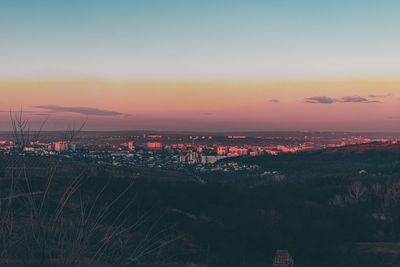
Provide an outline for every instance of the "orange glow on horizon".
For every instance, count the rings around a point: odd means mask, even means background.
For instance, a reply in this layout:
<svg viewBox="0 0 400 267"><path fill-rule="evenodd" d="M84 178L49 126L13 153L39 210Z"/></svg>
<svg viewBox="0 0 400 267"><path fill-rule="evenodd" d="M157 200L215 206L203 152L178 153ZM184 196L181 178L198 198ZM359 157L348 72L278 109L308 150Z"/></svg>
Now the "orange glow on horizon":
<svg viewBox="0 0 400 267"><path fill-rule="evenodd" d="M48 115L54 118L76 118L88 116L94 129L114 129L137 129L144 128L151 129L166 128L170 129L222 130L226 129L249 130L317 129L322 130L400 130L400 127L390 126L400 115L399 103L400 89L400 80L377 81L357 80L349 81L288 81L264 83L225 83L219 82L189 83L86 81L0 81L0 92L2 96L0 103L0 110L23 109L39 115ZM323 96L338 102L332 103L306 103L304 99ZM95 110L66 111L65 108L90 108ZM119 115L104 113L96 114L99 110L116 112ZM7 114L0 114L1 121L6 121Z"/></svg>

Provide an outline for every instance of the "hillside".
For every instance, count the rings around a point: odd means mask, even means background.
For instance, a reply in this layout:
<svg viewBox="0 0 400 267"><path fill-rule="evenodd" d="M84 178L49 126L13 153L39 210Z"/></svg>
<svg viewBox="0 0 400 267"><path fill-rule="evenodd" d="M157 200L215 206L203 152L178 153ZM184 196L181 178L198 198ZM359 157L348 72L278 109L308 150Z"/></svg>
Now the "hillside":
<svg viewBox="0 0 400 267"><path fill-rule="evenodd" d="M208 174L207 183L201 184L193 180L190 172L152 171L129 168L100 167L88 162L65 160L60 161L56 158L13 158L5 155L0 159L1 197L2 226L0 233L2 248L8 250L2 258L2 266L26 266L16 259L22 259L32 266L86 266L85 262L92 262L92 266L112 266L116 259L125 266L189 266L193 264L206 267L243 266L271 266L275 251L279 249L289 250L297 266L355 266L360 267L393 266L397 263L398 247L394 245L387 249L381 249L382 244L396 244L400 242L400 155L397 144L376 143L363 145L292 154L233 159L238 162L250 162L271 170L277 170L289 179L243 187L240 182L249 178L238 173ZM99 248L99 240L119 230L127 231L121 236L117 236ZM110 203L114 203L100 221L96 219ZM13 226L12 231L7 230L10 224L9 211L15 208L12 219ZM63 260L75 261L75 265L54 264ZM131 256L136 254L139 261L133 261ZM141 220L140 227L131 227ZM224 183L219 182L220 176L224 176ZM59 207L60 202L65 204L61 211ZM99 249L103 250L101 254L95 252ZM32 212L33 218L26 217ZM360 170L367 170L361 175Z"/></svg>
<svg viewBox="0 0 400 267"><path fill-rule="evenodd" d="M294 178L321 177L343 175L348 175L352 176L360 174L360 172L376 175L397 173L400 168L400 144L396 143L395 144L387 142L383 143L372 143L325 149L323 150L294 153L282 154L276 156L266 155L255 157L248 157L233 159L233 161L249 164L255 164L269 170L277 170Z"/></svg>

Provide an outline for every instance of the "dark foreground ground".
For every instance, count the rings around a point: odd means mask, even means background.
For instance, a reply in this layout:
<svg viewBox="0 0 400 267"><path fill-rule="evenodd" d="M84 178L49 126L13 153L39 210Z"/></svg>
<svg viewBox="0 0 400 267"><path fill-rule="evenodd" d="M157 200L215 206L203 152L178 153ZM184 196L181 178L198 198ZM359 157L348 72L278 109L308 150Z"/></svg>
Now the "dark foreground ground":
<svg viewBox="0 0 400 267"><path fill-rule="evenodd" d="M0 266L191 266L271 266L276 249L287 249L294 258L296 266L400 266L400 150L396 145L372 144L333 150L284 155L276 157L242 158L236 161L257 164L268 170L280 172L285 179L275 180L271 178L246 176L230 174L208 174L203 177L206 183L197 183L190 173L157 170L119 169L100 167L88 162L78 162L58 159L2 156L0 169L1 183Z"/></svg>

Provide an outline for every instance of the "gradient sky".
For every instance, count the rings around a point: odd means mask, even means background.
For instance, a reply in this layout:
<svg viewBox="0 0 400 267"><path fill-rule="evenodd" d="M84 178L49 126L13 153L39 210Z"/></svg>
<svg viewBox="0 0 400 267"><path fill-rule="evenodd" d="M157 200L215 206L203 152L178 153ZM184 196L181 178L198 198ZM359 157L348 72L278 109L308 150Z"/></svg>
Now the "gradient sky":
<svg viewBox="0 0 400 267"><path fill-rule="evenodd" d="M18 110L22 107L30 121L34 125L40 125L44 119L48 117L47 129L64 129L74 121L78 123L88 118L87 130L129 130L133 129L162 130L195 130L200 131L305 130L368 131L400 131L400 81L347 81L312 81L308 82L232 83L211 82L181 83L149 82L143 83L92 81L54 81L0 82L1 100L0 125L2 130L9 127L9 109Z"/></svg>
<svg viewBox="0 0 400 267"><path fill-rule="evenodd" d="M332 1L310 0L141 0L68 0L0 0L0 130L9 128L7 110L23 108L35 126L42 116L50 116L48 128L63 129L64 122L89 118L88 129L94 130L101 129L235 130L337 130L400 131L400 34L398 28L400 24L400 0L340 0Z"/></svg>

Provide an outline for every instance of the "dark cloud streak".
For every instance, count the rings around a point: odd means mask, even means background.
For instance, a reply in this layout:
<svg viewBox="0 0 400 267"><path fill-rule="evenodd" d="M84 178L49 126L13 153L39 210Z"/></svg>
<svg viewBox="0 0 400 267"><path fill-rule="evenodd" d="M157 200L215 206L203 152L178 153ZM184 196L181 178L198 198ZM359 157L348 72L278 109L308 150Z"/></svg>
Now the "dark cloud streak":
<svg viewBox="0 0 400 267"><path fill-rule="evenodd" d="M274 103L280 103L280 100L278 99L272 99L270 100L269 101L269 102Z"/></svg>
<svg viewBox="0 0 400 267"><path fill-rule="evenodd" d="M367 98L360 96L347 96L339 98L334 98L326 96L313 96L315 97L310 97L305 99L305 103L318 104L324 104L345 103L362 103L366 104L373 103L381 103L381 101L377 100L371 100Z"/></svg>
<svg viewBox="0 0 400 267"><path fill-rule="evenodd" d="M40 105L32 107L45 110L52 112L64 112L75 113L88 116L115 116L122 115L124 114L118 112L107 110L95 108L87 107L68 107L64 106L48 105Z"/></svg>
<svg viewBox="0 0 400 267"><path fill-rule="evenodd" d="M383 95L379 95L371 94L367 97L371 98L381 98L379 99L386 98L394 96L390 93Z"/></svg>
<svg viewBox="0 0 400 267"><path fill-rule="evenodd" d="M370 100L364 97L358 96L346 96L339 99L338 98L338 102L343 103L378 103L381 101L374 100Z"/></svg>
<svg viewBox="0 0 400 267"><path fill-rule="evenodd" d="M338 101L333 98L325 96L313 96L315 97L310 97L305 99L306 104L307 103L316 104L332 104Z"/></svg>

